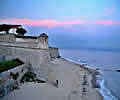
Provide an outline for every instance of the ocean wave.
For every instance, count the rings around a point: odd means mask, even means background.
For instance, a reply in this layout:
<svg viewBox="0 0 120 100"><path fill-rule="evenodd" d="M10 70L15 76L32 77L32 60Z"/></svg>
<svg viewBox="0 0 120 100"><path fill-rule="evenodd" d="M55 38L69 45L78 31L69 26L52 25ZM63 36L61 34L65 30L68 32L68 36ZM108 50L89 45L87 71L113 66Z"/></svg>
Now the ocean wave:
<svg viewBox="0 0 120 100"><path fill-rule="evenodd" d="M104 83L104 80L101 80L100 85L101 86L100 90L99 90L102 95L103 97L104 95L104 100L119 100L114 96L112 95L110 90L107 88L106 87Z"/></svg>

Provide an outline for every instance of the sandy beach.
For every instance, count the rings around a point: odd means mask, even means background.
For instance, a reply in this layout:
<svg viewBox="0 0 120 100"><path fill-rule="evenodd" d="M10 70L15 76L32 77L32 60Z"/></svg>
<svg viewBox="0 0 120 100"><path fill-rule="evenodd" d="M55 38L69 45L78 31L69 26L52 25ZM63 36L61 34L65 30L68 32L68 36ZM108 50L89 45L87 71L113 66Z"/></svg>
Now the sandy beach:
<svg viewBox="0 0 120 100"><path fill-rule="evenodd" d="M14 91L9 94L2 99L3 100L103 100L103 98L96 88L93 88L91 81L92 79L92 74L90 74L88 70L83 67L79 67L81 66L78 64L73 63L66 60L62 58L58 58L54 60L49 62L48 64L42 65L43 67L47 66L48 68L53 69L54 75L53 79L49 80L49 75L48 78L48 82L46 83L35 83L31 82L25 83L20 86L20 89ZM53 85L51 80L56 80L54 79L58 80L58 87L57 87Z"/></svg>

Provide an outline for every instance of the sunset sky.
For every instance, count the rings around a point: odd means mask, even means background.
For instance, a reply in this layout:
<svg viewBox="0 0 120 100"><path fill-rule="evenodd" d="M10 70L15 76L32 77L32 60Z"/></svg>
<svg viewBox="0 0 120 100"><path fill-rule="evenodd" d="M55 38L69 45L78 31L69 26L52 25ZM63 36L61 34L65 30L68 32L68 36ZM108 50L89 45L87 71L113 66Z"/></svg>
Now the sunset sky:
<svg viewBox="0 0 120 100"><path fill-rule="evenodd" d="M46 32L55 40L57 45L62 48L67 47L69 48L72 47L72 48L82 43L79 47L80 48L99 48L104 49L108 48L116 49L120 49L119 45L120 41L120 5L120 1L118 0L0 0L0 23L18 24L22 24L23 25L28 29L28 33L33 35L33 31L36 36L38 34L36 33ZM58 39L58 37L64 39L62 40ZM74 46L69 46L71 45L69 44L73 45ZM62 44L63 42L64 46ZM77 41L79 42L74 42Z"/></svg>

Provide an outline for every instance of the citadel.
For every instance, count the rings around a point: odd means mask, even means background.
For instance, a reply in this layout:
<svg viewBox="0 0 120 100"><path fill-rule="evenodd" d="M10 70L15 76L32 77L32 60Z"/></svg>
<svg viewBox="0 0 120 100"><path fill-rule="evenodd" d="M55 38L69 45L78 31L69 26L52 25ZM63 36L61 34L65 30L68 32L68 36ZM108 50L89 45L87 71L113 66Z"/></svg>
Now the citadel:
<svg viewBox="0 0 120 100"><path fill-rule="evenodd" d="M59 55L58 48L54 48L49 46L48 43L48 38L47 34L43 33L39 35L41 36L26 36L24 35L26 32L22 27L21 25L9 25L3 24L5 25L1 25L0 26L0 58L1 61L9 60L17 58L24 62L24 63L31 64L31 65L36 73L41 73L42 70L40 69L45 69L40 67L42 67L41 65L49 62L52 58L56 58L60 56ZM17 34L17 30L19 30L18 32ZM4 26L6 27L4 28L3 26ZM7 26L8 28L8 29L6 28ZM6 31L7 29L7 33Z"/></svg>

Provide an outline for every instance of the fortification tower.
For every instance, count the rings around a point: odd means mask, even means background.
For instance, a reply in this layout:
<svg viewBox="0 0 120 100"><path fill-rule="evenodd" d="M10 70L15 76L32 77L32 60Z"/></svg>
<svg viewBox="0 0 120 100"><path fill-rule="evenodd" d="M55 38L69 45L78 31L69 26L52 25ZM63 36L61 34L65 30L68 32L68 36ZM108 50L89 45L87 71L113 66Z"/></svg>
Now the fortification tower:
<svg viewBox="0 0 120 100"><path fill-rule="evenodd" d="M38 37L38 48L47 49L48 49L48 38L47 34L43 33Z"/></svg>

